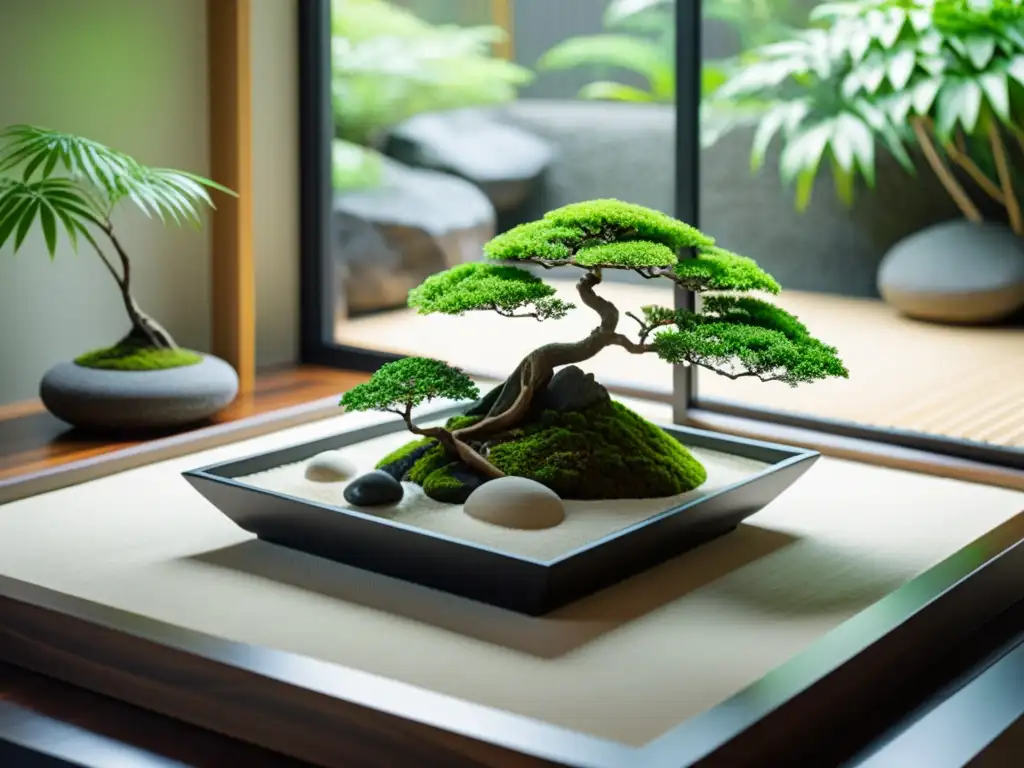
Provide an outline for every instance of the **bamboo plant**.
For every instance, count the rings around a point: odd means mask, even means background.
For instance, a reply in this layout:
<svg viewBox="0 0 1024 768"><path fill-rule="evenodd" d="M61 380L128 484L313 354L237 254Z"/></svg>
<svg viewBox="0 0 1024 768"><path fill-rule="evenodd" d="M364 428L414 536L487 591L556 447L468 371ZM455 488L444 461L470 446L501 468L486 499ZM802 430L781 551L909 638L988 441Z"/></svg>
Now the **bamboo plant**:
<svg viewBox="0 0 1024 768"><path fill-rule="evenodd" d="M915 169L908 149L915 145L967 220L980 223L984 216L971 194L983 193L1005 207L1010 227L1020 235L1024 229L1014 178L1024 144L1021 122L1024 102L1024 11L1021 0L863 0L818 6L811 18L823 26L800 32L787 41L754 50L745 69L720 88L716 98L741 103L754 100L766 105L753 139L750 163L755 170L762 166L771 140L781 137L780 170L784 183L796 183L796 208L806 209L816 176L823 166L830 166L838 198L850 205L858 179L873 187L875 181L876 143L887 149L910 173Z"/></svg>
<svg viewBox="0 0 1024 768"><path fill-rule="evenodd" d="M175 340L163 326L141 309L133 294L133 262L114 228L113 213L121 204L130 204L151 218L201 226L200 210L205 206L214 206L207 189L216 189L234 196L232 191L206 178L183 171L146 166L127 155L83 137L29 125L12 125L0 131L0 247L12 241L15 254L21 249L34 225L39 224L50 259L55 259L62 231L75 249L83 240L97 255L115 283L130 324L130 332L115 348L178 350ZM180 354L171 356L175 360L183 359Z"/></svg>

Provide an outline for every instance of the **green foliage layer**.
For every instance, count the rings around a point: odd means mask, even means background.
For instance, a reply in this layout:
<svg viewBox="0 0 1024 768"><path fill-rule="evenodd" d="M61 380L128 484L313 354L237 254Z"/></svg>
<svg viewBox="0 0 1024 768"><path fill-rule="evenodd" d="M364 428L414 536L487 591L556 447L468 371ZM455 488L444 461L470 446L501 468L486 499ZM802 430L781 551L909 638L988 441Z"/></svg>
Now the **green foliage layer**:
<svg viewBox="0 0 1024 768"><path fill-rule="evenodd" d="M135 344L122 344L85 353L74 360L77 365L88 368L123 371L151 371L168 369L198 364L203 360L202 355L193 351L179 348L172 349L142 346Z"/></svg>
<svg viewBox="0 0 1024 768"><path fill-rule="evenodd" d="M782 290L777 281L752 259L731 252L716 246L701 248L695 257L681 260L674 268L673 272L689 289L697 291L721 291L725 290L742 291L760 291L777 295Z"/></svg>
<svg viewBox="0 0 1024 768"><path fill-rule="evenodd" d="M539 260L578 263L582 266L600 266L629 269L638 266L653 266L652 259L659 267L674 264L676 254L686 248L713 246L714 240L697 229L664 213L639 205L614 199L597 199L566 205L548 212L542 219L517 226L494 238L485 245L484 253L488 259L508 261ZM578 262L574 259L578 252L611 243L621 245L627 242L641 242L647 245L601 251ZM653 249L653 245L663 245L666 250ZM642 256L639 248L646 248Z"/></svg>
<svg viewBox="0 0 1024 768"><path fill-rule="evenodd" d="M577 266L597 268L623 268L668 267L676 264L678 260L675 253L667 246L646 241L622 241L624 242L605 243L580 249L575 255L574 262Z"/></svg>
<svg viewBox="0 0 1024 768"><path fill-rule="evenodd" d="M723 374L723 366L734 365L737 374L784 382L792 386L829 377L848 377L848 372L834 348L814 338L798 318L767 302L750 297L713 296L704 298L700 313L676 311L672 320L676 328L655 334L653 343L658 356L672 364L687 363L709 367ZM662 317L671 310L647 308L648 317Z"/></svg>
<svg viewBox="0 0 1024 768"><path fill-rule="evenodd" d="M490 309L504 316L535 317L540 320L562 318L573 305L556 298L554 289L539 278L517 267L482 263L466 263L431 276L408 294L408 304L421 314L436 313L459 315L471 310Z"/></svg>
<svg viewBox="0 0 1024 768"><path fill-rule="evenodd" d="M339 404L349 411L384 411L402 414L432 399L443 398L457 401L475 399L479 396L478 388L467 375L459 369L438 360L419 357L410 357L382 365L367 382L360 384L345 392Z"/></svg>
<svg viewBox="0 0 1024 768"><path fill-rule="evenodd" d="M662 430L613 400L578 412L545 411L536 419L511 432L489 448L488 460L508 475L526 477L546 485L565 499L649 498L671 496L694 489L706 481L706 471L685 447ZM405 473L406 479L421 485L432 498L461 499L464 470L459 463L450 461L433 439L412 442L381 460L377 467L385 468L419 452L419 457Z"/></svg>

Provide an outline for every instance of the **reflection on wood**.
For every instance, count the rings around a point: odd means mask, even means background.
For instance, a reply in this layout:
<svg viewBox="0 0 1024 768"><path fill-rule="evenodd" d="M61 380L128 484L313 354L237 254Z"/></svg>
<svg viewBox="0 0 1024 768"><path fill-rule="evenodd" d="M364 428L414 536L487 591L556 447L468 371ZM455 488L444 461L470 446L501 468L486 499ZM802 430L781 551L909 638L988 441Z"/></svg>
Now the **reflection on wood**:
<svg viewBox="0 0 1024 768"><path fill-rule="evenodd" d="M126 437L89 435L74 430L45 411L37 401L0 406L0 497L5 481L26 478L83 461L127 453L141 453L161 439L169 437L168 433ZM342 392L367 379L369 375L310 366L302 366L263 373L258 377L254 391L240 396L233 404L209 421L179 435L219 429L227 431L236 423L297 405L339 396ZM325 416L334 412L325 409Z"/></svg>

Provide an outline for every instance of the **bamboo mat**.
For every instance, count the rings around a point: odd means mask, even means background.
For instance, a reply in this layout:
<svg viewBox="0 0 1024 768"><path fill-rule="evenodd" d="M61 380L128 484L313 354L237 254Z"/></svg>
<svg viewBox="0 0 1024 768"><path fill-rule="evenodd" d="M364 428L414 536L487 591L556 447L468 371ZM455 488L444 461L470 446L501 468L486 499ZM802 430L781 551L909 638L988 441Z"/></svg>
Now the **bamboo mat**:
<svg viewBox="0 0 1024 768"><path fill-rule="evenodd" d="M706 371L698 372L698 397L730 400L743 405L1014 447L1024 446L1024 327L950 327L917 322L902 317L878 300L789 291L772 300L804 321L816 336L838 348L850 371L850 379L820 382L795 388L752 380L731 381ZM366 348L440 358L480 375L502 378L523 355L544 342L577 340L593 327L593 314L584 308L557 322L504 318L488 313L475 313L462 317L418 316L410 309L345 320L336 325L336 342ZM633 356L618 348L606 350L582 367L602 378L633 386L671 391L671 368L652 355ZM606 283L598 290L623 310L635 310L646 304L672 305L672 286ZM549 280L567 301L576 295L572 281ZM619 327L627 331L632 321L624 317Z"/></svg>

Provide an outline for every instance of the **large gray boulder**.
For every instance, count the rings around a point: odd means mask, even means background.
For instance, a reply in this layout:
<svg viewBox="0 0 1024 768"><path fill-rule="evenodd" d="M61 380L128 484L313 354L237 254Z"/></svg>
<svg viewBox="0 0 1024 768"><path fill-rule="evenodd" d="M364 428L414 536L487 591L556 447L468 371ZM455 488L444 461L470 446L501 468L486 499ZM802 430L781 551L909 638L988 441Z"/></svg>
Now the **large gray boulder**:
<svg viewBox="0 0 1024 768"><path fill-rule="evenodd" d="M499 212L515 209L535 190L554 157L554 150L550 143L521 128L496 120L492 111L478 107L417 115L392 129L385 144L385 153L408 165L451 173L472 182L485 193Z"/></svg>
<svg viewBox="0 0 1024 768"><path fill-rule="evenodd" d="M461 263L480 260L483 244L495 234L495 211L486 195L469 182L451 175L429 170L409 168L385 157L381 182L377 187L335 194L334 202L334 279L340 296L344 297L346 315L405 306L408 292L431 275Z"/></svg>
<svg viewBox="0 0 1024 768"><path fill-rule="evenodd" d="M1024 242L1007 227L993 223L976 224L960 219L931 227L902 240L889 251L881 265L878 276L879 292L889 304L907 316L923 320L950 323L985 323L1004 319L1024 307Z"/></svg>

